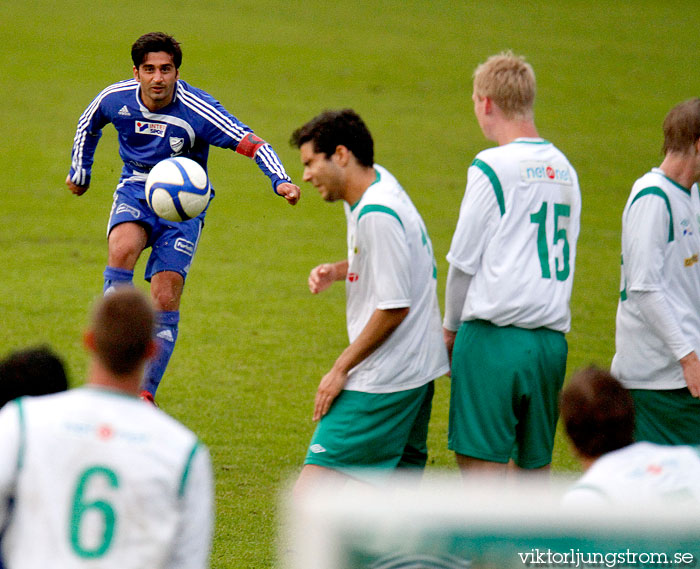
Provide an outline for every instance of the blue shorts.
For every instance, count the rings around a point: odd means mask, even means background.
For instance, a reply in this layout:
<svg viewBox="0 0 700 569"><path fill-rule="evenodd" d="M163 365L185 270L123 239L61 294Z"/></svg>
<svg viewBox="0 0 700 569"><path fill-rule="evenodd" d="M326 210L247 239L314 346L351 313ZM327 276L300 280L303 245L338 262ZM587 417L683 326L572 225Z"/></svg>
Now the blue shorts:
<svg viewBox="0 0 700 569"><path fill-rule="evenodd" d="M160 218L154 214L144 198L137 198L129 194L134 192L136 184L127 183L117 189L114 194L114 199L109 219L107 236L116 225L127 222L133 222L143 226L148 235L146 248L151 247L151 251L145 270L145 280L149 282L154 274L164 271L177 272L185 279L190 268L203 228L206 209L198 217L182 222L171 222Z"/></svg>

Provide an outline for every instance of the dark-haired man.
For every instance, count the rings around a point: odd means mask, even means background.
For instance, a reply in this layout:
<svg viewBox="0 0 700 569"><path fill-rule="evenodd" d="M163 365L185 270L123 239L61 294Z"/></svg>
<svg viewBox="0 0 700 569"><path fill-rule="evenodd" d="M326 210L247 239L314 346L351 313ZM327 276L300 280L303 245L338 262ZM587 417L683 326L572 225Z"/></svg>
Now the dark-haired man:
<svg viewBox="0 0 700 569"><path fill-rule="evenodd" d="M21 396L30 395L42 395L60 392L68 389L68 380L63 362L48 346L38 346L11 352L0 364L0 408L9 401Z"/></svg>
<svg viewBox="0 0 700 569"><path fill-rule="evenodd" d="M561 416L565 429L586 472L564 497L564 504L575 511L585 508L595 509L601 506L628 506L633 504L637 507L671 504L675 508L685 507L697 511L700 506L700 448L687 446L666 446L645 442L634 443L635 408L632 396L609 372L591 366L573 375L560 397Z"/></svg>
<svg viewBox="0 0 700 569"><path fill-rule="evenodd" d="M192 158L206 169L210 145L225 148L254 159L261 170L270 180L275 192L294 206L300 196L299 188L292 183L274 150L207 93L190 85L178 77L182 56L180 45L172 36L156 32L143 35L132 45L133 78L110 85L94 99L79 119L72 152L72 164L66 183L73 194L83 195L89 187L95 150L104 126L111 121L118 133L121 157L124 164L115 194L108 226L108 263L104 273L104 293L117 286L132 283L134 267L143 250L150 247L151 251L145 270L145 279L151 283L151 295L157 311L158 354L147 370L142 397L152 400L171 356L178 335L180 298L204 224L206 210L194 219L179 223L169 222L155 216L146 203L144 189L147 174L156 163L173 155Z"/></svg>
<svg viewBox="0 0 700 569"><path fill-rule="evenodd" d="M332 471L351 475L363 466L386 470L401 467L423 468L427 458L426 440L433 392L433 380L448 370L447 354L441 339L440 316L436 293L436 269L430 240L423 221L405 191L386 169L374 163L373 139L364 122L353 110L323 112L293 133L291 143L299 148L304 169L303 180L313 184L326 202L343 201L347 218L347 258L339 262L322 264L312 269L307 284L314 295L326 289L335 281L345 281L347 300L347 326L350 343L320 382L315 399L313 419L320 422L313 436L297 487L303 489L319 475Z"/></svg>
<svg viewBox="0 0 700 569"><path fill-rule="evenodd" d="M153 337L154 315L147 297L135 288L122 287L99 301L83 341L91 356L86 386L52 395L16 399L0 410L0 523L9 516L8 528L2 539L2 555L8 567L100 567L106 569L130 567L206 568L212 534L212 476L208 451L191 431L153 406L145 404L138 398L144 366L157 349ZM14 508L9 514L5 505L13 498Z"/></svg>
<svg viewBox="0 0 700 569"><path fill-rule="evenodd" d="M700 204L697 183L700 179L700 99L695 98L676 105L664 119L664 158L659 168L654 168L635 182L622 216L622 248L621 289L616 321L616 351L610 372L633 393L636 409L636 439L665 444L700 444L700 261Z"/></svg>

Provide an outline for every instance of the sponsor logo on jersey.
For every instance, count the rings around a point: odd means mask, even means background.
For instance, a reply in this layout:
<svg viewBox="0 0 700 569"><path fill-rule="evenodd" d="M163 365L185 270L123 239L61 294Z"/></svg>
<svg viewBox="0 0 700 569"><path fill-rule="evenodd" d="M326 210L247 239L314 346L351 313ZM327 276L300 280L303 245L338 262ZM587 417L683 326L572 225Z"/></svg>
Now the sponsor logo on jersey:
<svg viewBox="0 0 700 569"><path fill-rule="evenodd" d="M111 426L106 424L98 426L97 431L97 437L103 440L107 440L111 438L115 434Z"/></svg>
<svg viewBox="0 0 700 569"><path fill-rule="evenodd" d="M683 229L683 236L692 235L693 235L693 230L692 232L691 224L689 219L683 219L680 223Z"/></svg>
<svg viewBox="0 0 700 569"><path fill-rule="evenodd" d="M348 274L347 279L350 282L355 282L359 279L359 275L356 273L352 272Z"/></svg>
<svg viewBox="0 0 700 569"><path fill-rule="evenodd" d="M315 444L310 447L310 451L315 454L326 452L326 450L322 445L318 444Z"/></svg>
<svg viewBox="0 0 700 569"><path fill-rule="evenodd" d="M190 241L186 240L182 238L178 238L175 242L174 247L175 250L185 254L189 256L193 256L195 249L195 244Z"/></svg>
<svg viewBox="0 0 700 569"><path fill-rule="evenodd" d="M179 154L182 150L184 146L185 139L181 137L170 137L169 140L170 146L175 154Z"/></svg>
<svg viewBox="0 0 700 569"><path fill-rule="evenodd" d="M118 215L122 213L127 213L136 219L141 217L141 212L137 209L133 207L126 204L119 204L119 205L114 213Z"/></svg>
<svg viewBox="0 0 700 569"><path fill-rule="evenodd" d="M135 133L157 136L164 138L167 126L166 124L137 121L135 121Z"/></svg>
<svg viewBox="0 0 700 569"><path fill-rule="evenodd" d="M693 265L698 263L699 259L698 253L694 254L690 257L685 259L684 262L684 266L687 267L692 267Z"/></svg>
<svg viewBox="0 0 700 569"><path fill-rule="evenodd" d="M128 109L126 105L124 105L118 112L119 115L122 116L131 116L131 114Z"/></svg>
<svg viewBox="0 0 700 569"><path fill-rule="evenodd" d="M526 161L520 163L520 170L521 180L528 183L537 182L554 183L568 185L573 185L573 178L569 168L567 166L559 167L549 163L541 161Z"/></svg>

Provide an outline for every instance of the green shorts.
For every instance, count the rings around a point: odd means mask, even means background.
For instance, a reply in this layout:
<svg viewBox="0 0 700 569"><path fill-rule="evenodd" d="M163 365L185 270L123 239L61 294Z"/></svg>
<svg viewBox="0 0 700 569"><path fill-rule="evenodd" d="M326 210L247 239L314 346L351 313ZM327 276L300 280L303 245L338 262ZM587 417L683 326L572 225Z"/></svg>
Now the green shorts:
<svg viewBox="0 0 700 569"><path fill-rule="evenodd" d="M398 392L378 394L344 390L335 400L328 414L321 419L312 438L305 462L348 473L361 468L391 469L398 468L423 468L427 460L427 436L434 390L433 381L418 388Z"/></svg>
<svg viewBox="0 0 700 569"><path fill-rule="evenodd" d="M558 412L558 396L565 378L568 347L563 333L543 328L531 330L512 326L500 327L482 320L463 322L456 338L453 352L448 447L459 454L491 462L506 463L512 458L519 467L531 469L546 466L551 462Z"/></svg>
<svg viewBox="0 0 700 569"><path fill-rule="evenodd" d="M650 441L658 444L675 445L683 444L694 445L700 445L700 399L694 398L688 388L668 390L652 390L634 389L630 390L635 404L635 440L640 441Z"/></svg>

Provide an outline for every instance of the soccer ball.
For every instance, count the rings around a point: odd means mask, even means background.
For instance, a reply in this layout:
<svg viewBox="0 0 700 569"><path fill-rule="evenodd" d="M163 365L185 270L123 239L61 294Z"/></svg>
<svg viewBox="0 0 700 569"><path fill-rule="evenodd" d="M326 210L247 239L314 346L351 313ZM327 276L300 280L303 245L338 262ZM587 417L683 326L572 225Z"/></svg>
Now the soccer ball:
<svg viewBox="0 0 700 569"><path fill-rule="evenodd" d="M208 204L211 193L211 187L205 170L196 161L183 157L167 158L159 162L154 166L148 175L145 186L145 196L148 204L155 214L168 221L179 222L193 218L200 214Z"/></svg>

